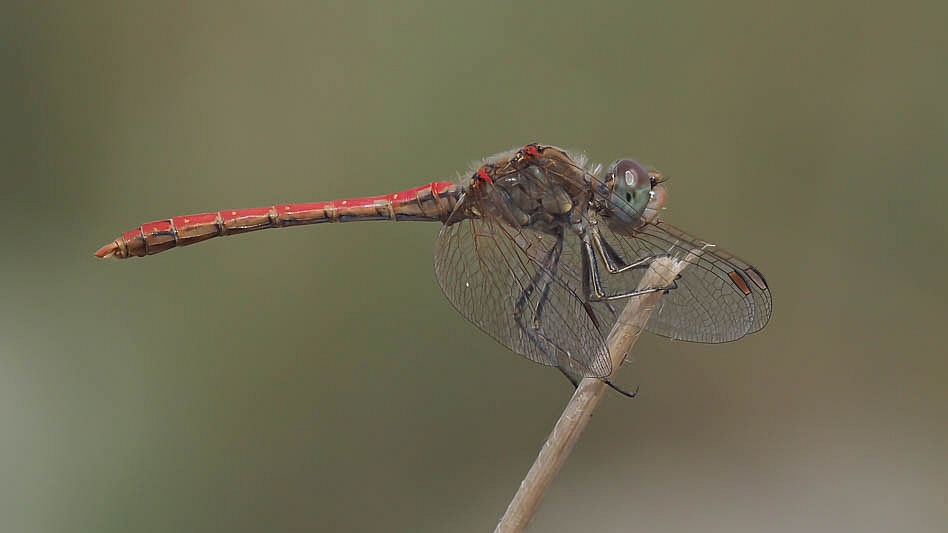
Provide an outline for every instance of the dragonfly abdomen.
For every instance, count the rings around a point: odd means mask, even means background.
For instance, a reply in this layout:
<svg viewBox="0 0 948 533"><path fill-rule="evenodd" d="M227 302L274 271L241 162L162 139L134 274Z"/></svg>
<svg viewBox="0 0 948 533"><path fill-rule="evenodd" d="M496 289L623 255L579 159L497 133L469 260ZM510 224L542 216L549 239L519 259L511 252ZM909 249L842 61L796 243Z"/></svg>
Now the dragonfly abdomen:
<svg viewBox="0 0 948 533"><path fill-rule="evenodd" d="M173 248L192 244L216 237L272 228L323 223L375 220L418 221L445 221L453 210L462 191L458 184L446 182L435 182L427 185L387 195L323 202L288 204L280 204L268 207L231 210L174 217L164 220L145 223L138 228L128 231L95 253L100 258L114 257L120 259L153 255Z"/></svg>

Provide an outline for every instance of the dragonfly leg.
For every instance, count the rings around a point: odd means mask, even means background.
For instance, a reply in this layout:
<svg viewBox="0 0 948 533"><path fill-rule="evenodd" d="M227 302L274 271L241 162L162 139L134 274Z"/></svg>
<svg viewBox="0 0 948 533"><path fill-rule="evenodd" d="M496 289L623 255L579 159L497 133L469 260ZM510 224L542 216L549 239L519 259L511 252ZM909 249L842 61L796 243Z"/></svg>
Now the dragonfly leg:
<svg viewBox="0 0 948 533"><path fill-rule="evenodd" d="M623 389L607 378L598 378L605 384L617 392L629 398L635 398L639 391L638 385L631 393ZM557 367L560 371L572 384L576 389L579 385L579 378L569 373L561 367Z"/></svg>
<svg viewBox="0 0 948 533"><path fill-rule="evenodd" d="M636 386L635 390L630 393L614 384L613 382L607 379L601 379L604 383L617 392L629 398L635 398L639 392L639 388L640 387Z"/></svg>
<svg viewBox="0 0 948 533"><path fill-rule="evenodd" d="M536 274L531 278L528 285L523 289L514 309L514 320L530 341L544 353L549 363L555 366L576 386L581 378L590 375L590 369L584 364L576 362L581 360L581 354L569 354L556 347L554 340L549 338L543 328L543 316L549 305L551 289L557 281L557 271L560 265L564 243L563 233L558 233L554 244L538 265ZM590 318L596 328L600 329L600 323L589 305L580 295L573 293L574 297L583 303ZM524 316L528 305L532 311L532 320L528 323ZM535 302L531 304L531 298L537 290L541 291Z"/></svg>
<svg viewBox="0 0 948 533"><path fill-rule="evenodd" d="M546 271L546 275L547 279L544 283L542 293L536 304L534 312L535 325L538 330L542 320L542 316L548 300L550 289L553 284L562 254L563 244L563 237L561 233L557 238L557 240L549 255L549 264L544 266L543 270Z"/></svg>
<svg viewBox="0 0 948 533"><path fill-rule="evenodd" d="M576 389L579 384L579 378L572 375L561 367L558 366L557 368L572 384Z"/></svg>
<svg viewBox="0 0 948 533"><path fill-rule="evenodd" d="M555 272L560 260L563 244L563 235L559 234L555 243L547 253L538 267L536 272L521 292L514 309L514 318L520 329L529 337L532 342L544 352L551 363L557 362L555 356L547 351L546 346L551 343L541 334L541 319L551 286L554 282ZM533 294L542 284L541 293L533 310L532 323L528 325L524 320L524 312Z"/></svg>
<svg viewBox="0 0 948 533"><path fill-rule="evenodd" d="M595 227L589 230L589 236L595 249L602 259L608 270L612 275L634 269L646 268L656 259L662 256L654 255L648 255L630 264L626 262L602 236Z"/></svg>
<svg viewBox="0 0 948 533"><path fill-rule="evenodd" d="M610 273L618 273L636 268L644 268L650 265L658 256L649 256L627 265L609 244L594 231L586 231L581 236L583 252L584 280L583 286L584 296L591 302L601 302L621 299L658 292L665 292L677 288L677 282L673 281L670 285L622 292L611 294L605 293L599 271L596 250L600 250L600 256ZM619 263L625 265L620 267ZM598 241L599 245L594 244Z"/></svg>

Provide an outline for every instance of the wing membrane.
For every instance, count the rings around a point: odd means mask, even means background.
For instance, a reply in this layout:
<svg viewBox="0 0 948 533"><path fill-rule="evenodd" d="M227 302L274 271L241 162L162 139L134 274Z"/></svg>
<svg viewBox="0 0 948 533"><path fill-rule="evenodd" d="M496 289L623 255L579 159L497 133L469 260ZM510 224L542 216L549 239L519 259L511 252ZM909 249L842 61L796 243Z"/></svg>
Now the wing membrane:
<svg viewBox="0 0 948 533"><path fill-rule="evenodd" d="M647 331L673 339L705 343L719 343L732 341L762 329L769 320L772 310L772 301L769 287L760 271L739 257L675 226L661 221L654 221L637 229L631 237L613 232L607 224L598 224L600 232L608 244L619 252L626 265L651 255L670 255L689 263L677 281L678 287L669 291L660 300L658 309L653 312L646 326ZM643 274L642 270L631 270L613 275L602 269L603 281L614 292L629 292L635 290ZM603 185L597 176L575 162L571 167L583 172L590 182ZM599 217L596 212L588 211L586 219ZM628 209L628 206L613 205L613 209ZM567 179L565 175L556 174L559 179Z"/></svg>
<svg viewBox="0 0 948 533"><path fill-rule="evenodd" d="M770 318L772 306L771 293L763 277L756 268L734 255L672 225L659 221L640 228L632 238L613 233L603 224L603 236L628 262L645 256L666 254L689 263L677 281L678 287L669 291L660 300L659 307L652 315L646 326L647 331L673 339L707 343L729 342L760 330ZM621 290L633 289L639 276L626 276L621 274L605 276L604 283L616 283Z"/></svg>
<svg viewBox="0 0 948 533"><path fill-rule="evenodd" d="M561 249L557 251L557 236L526 229L514 228L493 218L476 219L470 218L442 227L435 246L435 273L445 294L457 310L481 329L516 353L541 364L558 367L572 377L605 377L611 373L611 364L600 327L611 328L611 313L602 313L604 306L586 304L582 295L582 265L575 235L563 235Z"/></svg>
<svg viewBox="0 0 948 533"><path fill-rule="evenodd" d="M617 234L592 204L573 199L580 218L557 222L531 223L524 198L514 196L524 190L542 197L543 191L570 190L581 194L607 189L597 176L600 167L591 172L564 156L555 165L551 159L538 159L543 165L511 161L508 154L494 158L503 171L492 175L493 181L508 180L506 192L484 185L462 198L437 237L435 249L435 272L444 293L459 312L506 347L535 362L558 367L570 377L607 377L613 368L604 341L625 301L591 302L586 291L588 283L580 234L595 225L611 255L628 265L647 257L666 255L688 262L674 288L662 296L645 329L668 338L707 343L729 342L761 329L770 318L772 306L770 290L760 272L747 262L672 225L659 221ZM636 268L613 274L601 263L597 266L605 292L616 295L636 290L646 269ZM510 188L509 183L523 184L522 189Z"/></svg>

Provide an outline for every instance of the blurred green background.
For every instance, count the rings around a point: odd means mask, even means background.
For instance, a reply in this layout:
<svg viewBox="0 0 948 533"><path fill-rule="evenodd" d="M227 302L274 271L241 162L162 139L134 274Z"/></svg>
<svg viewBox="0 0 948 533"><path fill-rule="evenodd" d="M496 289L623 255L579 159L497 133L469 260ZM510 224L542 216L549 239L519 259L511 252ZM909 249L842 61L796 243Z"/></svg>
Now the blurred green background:
<svg viewBox="0 0 948 533"><path fill-rule="evenodd" d="M98 262L91 252L141 222L201 211L387 193L439 179L455 180L475 159L534 140L586 151L596 161L633 156L672 177L665 218L754 261L774 288L775 313L767 330L737 343L709 347L644 336L619 379L626 387L642 386L640 399L607 396L534 521L532 531L945 531L948 527L948 364L945 354L948 163L948 47L943 3L809 2L767 6L756 2L406 3L5 3L0 14L3 92L0 287L0 511L5 531L490 531L572 391L560 374L517 357L468 324L442 297L431 270L435 224L353 224L274 231L224 239L142 260Z"/></svg>

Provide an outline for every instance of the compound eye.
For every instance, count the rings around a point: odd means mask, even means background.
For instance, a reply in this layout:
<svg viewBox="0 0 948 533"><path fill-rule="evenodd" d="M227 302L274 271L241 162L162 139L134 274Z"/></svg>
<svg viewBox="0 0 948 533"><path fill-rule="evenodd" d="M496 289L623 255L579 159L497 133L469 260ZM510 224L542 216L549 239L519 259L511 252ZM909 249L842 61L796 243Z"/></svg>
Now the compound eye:
<svg viewBox="0 0 948 533"><path fill-rule="evenodd" d="M647 203L652 186L652 179L648 172L642 165L631 159L624 159L615 162L611 167L606 181L612 189L613 194L619 199L637 208L643 208L645 203Z"/></svg>
<svg viewBox="0 0 948 533"><path fill-rule="evenodd" d="M624 188L635 190L651 186L651 180L647 170L634 160L628 159L623 159L615 163L613 172L618 184Z"/></svg>

